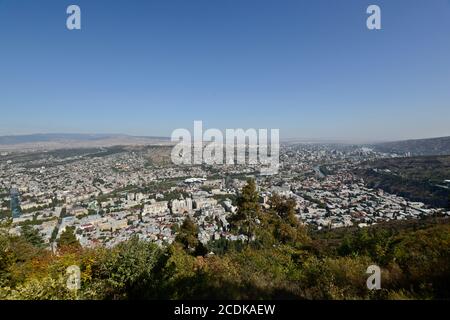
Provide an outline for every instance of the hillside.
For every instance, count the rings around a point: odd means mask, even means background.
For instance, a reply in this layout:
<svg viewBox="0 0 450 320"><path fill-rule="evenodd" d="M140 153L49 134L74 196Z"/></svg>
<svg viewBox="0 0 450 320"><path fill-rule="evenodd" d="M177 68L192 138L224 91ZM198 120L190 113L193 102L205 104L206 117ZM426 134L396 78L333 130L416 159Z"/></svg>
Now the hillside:
<svg viewBox="0 0 450 320"><path fill-rule="evenodd" d="M239 245L221 244L222 250L217 252L217 244L211 244L210 249L216 251L216 255L203 255L183 248L182 240L164 248L134 238L113 248L82 249L77 247L64 249L56 254L40 249L25 237L12 237L0 232L0 299L216 299L450 299L450 287L450 226L448 218L432 218L426 221L405 221L359 230L350 230L344 233L339 230L315 234L313 238L306 238L292 242L279 242L266 232L272 229L266 225L257 230L258 242ZM81 270L81 289L76 293L67 289L65 279L61 276L69 265L78 265ZM377 264L382 270L382 290L368 291L366 285L366 268L372 264Z"/></svg>
<svg viewBox="0 0 450 320"><path fill-rule="evenodd" d="M406 198L412 201L420 201L434 207L450 207L449 201L450 193L449 187L445 180L450 180L450 156L424 156L420 157L392 158L386 159L382 159L365 163L356 170L356 174L363 178L367 185L372 188L379 188L390 193L397 194Z"/></svg>
<svg viewBox="0 0 450 320"><path fill-rule="evenodd" d="M450 155L450 136L448 137L444 137L424 139L409 140L389 142L374 144L369 147L373 148L375 151L389 153L406 154L410 153L411 156L432 155Z"/></svg>
<svg viewBox="0 0 450 320"><path fill-rule="evenodd" d="M173 243L159 246L152 242L139 240L137 235L112 247L83 248L78 241L73 227L65 230L58 239L55 253L45 249L44 243L38 232L29 226L22 228L20 235L11 235L9 221L0 225L0 299L242 299L450 299L450 218L444 215L403 222L395 221L361 229L352 228L343 233L339 231L313 232L299 222L295 215L295 202L287 198L276 196L271 197L271 207L265 209L259 206L255 182L249 181L237 199L238 211L231 217L230 230L234 234L245 232L253 240L233 241L223 238L205 243L200 242L198 225L188 216L172 231L177 234ZM367 290L367 267L374 264L381 268L382 290ZM80 268L80 288L71 292L64 277L68 266Z"/></svg>

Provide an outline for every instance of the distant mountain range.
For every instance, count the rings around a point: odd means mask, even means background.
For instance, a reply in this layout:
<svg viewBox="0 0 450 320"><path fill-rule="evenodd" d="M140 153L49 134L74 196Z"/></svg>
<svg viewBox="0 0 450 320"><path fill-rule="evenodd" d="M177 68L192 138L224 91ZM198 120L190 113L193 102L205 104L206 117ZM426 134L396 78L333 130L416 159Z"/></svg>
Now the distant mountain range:
<svg viewBox="0 0 450 320"><path fill-rule="evenodd" d="M450 136L448 137L443 137L423 139L408 140L389 142L379 143L369 146L376 151L390 153L395 153L403 155L408 153L412 156L440 155L450 155Z"/></svg>
<svg viewBox="0 0 450 320"><path fill-rule="evenodd" d="M0 150L36 150L49 149L72 148L97 147L106 147L120 145L151 145L166 144L170 142L170 138L164 137L155 137L133 136L121 134L71 134L56 133L52 134L40 134L18 135L0 136Z"/></svg>
<svg viewBox="0 0 450 320"><path fill-rule="evenodd" d="M134 136L122 134L80 134L74 133L70 134L62 133L56 133L52 134L40 134L18 135L0 136L0 150L4 151L13 150L48 150L74 148L95 147L107 147L121 145L164 145L171 144L169 137L144 136ZM402 155L409 154L412 156L435 155L450 155L450 137L445 137L399 141L376 143L365 145L376 151L390 153L396 153ZM292 141L284 141L284 143L292 143Z"/></svg>

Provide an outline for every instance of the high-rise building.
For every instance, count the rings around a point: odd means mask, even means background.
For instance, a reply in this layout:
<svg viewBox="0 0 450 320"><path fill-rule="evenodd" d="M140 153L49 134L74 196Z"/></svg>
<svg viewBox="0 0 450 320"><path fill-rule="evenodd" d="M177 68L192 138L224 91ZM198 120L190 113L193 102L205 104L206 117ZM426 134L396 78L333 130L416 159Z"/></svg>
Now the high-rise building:
<svg viewBox="0 0 450 320"><path fill-rule="evenodd" d="M171 201L171 209L172 213L178 213L180 214L189 213L192 211L193 207L192 199L190 198L185 198L187 199L182 199L178 200L176 199Z"/></svg>
<svg viewBox="0 0 450 320"><path fill-rule="evenodd" d="M19 218L22 213L20 205L20 196L19 192L16 188L12 188L10 191L11 202L10 203L11 211L13 219L14 218Z"/></svg>

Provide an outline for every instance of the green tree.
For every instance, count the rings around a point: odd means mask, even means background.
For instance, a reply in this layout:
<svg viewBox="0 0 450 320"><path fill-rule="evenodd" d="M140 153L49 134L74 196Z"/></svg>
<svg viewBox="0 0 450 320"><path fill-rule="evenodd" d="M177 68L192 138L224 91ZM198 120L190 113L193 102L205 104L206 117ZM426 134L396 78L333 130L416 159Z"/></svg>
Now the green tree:
<svg viewBox="0 0 450 320"><path fill-rule="evenodd" d="M64 232L61 233L60 237L57 241L58 248L70 247L75 248L80 248L81 246L75 235L75 227L67 227Z"/></svg>
<svg viewBox="0 0 450 320"><path fill-rule="evenodd" d="M121 243L111 249L103 251L102 255L94 261L92 269L97 281L96 287L99 295L103 298L112 299L122 299L126 298L133 299L153 299L157 298L162 285L163 278L160 273L160 269L165 265L166 258L161 249L156 244L145 241L140 241L136 235L129 240Z"/></svg>
<svg viewBox="0 0 450 320"><path fill-rule="evenodd" d="M192 220L189 216L183 221L183 222L177 235L175 241L176 241L182 244L184 248L190 250L190 251L194 251L199 244L198 235L198 231L199 233L198 227Z"/></svg>
<svg viewBox="0 0 450 320"><path fill-rule="evenodd" d="M30 225L23 225L21 229L21 235L25 241L37 247L41 248L45 246L44 240L38 230L34 228Z"/></svg>
<svg viewBox="0 0 450 320"><path fill-rule="evenodd" d="M5 286L10 276L9 270L14 263L14 256L10 248L10 238L8 234L8 231L10 227L11 221L5 222L0 222L0 288Z"/></svg>
<svg viewBox="0 0 450 320"><path fill-rule="evenodd" d="M290 198L282 197L275 193L270 197L271 210L269 210L265 216L264 223L264 229L272 232L273 236L275 240L284 244L290 244L295 246L304 244L309 241L306 228L300 224L298 219L295 215L296 211L295 208L296 204L294 200Z"/></svg>
<svg viewBox="0 0 450 320"><path fill-rule="evenodd" d="M253 179L249 179L244 187L243 187L242 191L237 199L237 203L238 209L236 214L231 218L231 222L234 227L236 227L250 238L254 235L256 226L256 220L260 215L260 206L258 202L258 194L256 190L256 184Z"/></svg>
<svg viewBox="0 0 450 320"><path fill-rule="evenodd" d="M298 225L298 221L295 215L295 208L296 204L294 200L290 198L282 197L275 193L270 199L271 205L273 209L282 219L293 227L295 227Z"/></svg>

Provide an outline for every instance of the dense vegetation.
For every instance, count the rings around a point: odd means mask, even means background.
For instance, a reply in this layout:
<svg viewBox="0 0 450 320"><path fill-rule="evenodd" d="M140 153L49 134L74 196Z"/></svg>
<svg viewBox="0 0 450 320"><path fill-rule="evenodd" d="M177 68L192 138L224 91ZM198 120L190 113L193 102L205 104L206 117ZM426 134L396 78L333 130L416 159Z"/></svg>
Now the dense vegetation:
<svg viewBox="0 0 450 320"><path fill-rule="evenodd" d="M382 159L365 163L362 168L357 170L357 174L363 178L370 188L381 188L387 192L400 195L412 201L420 201L434 207L450 208L450 189L445 185L444 180L450 179L450 156L430 156L426 157L416 157L398 158Z"/></svg>
<svg viewBox="0 0 450 320"><path fill-rule="evenodd" d="M221 240L209 243L205 248L197 239L197 226L188 218L178 229L178 235L174 243L165 248L159 248L155 244L134 238L113 248L82 249L74 239L73 230L69 228L60 242L56 253L43 249L41 243L29 229L20 237L8 235L5 225L0 236L0 299L194 299L198 298L219 299L431 299L450 299L450 225L447 218L432 218L421 221L409 221L370 228L341 230L316 233L309 231L295 219L293 201L275 195L271 200L273 210L261 210L258 205L254 183L250 182L237 200L239 209L232 222L232 229L247 234L249 240L242 242ZM378 264L382 270L381 290L369 291L366 286L367 267L372 264ZM81 270L81 289L76 291L67 290L65 270L70 265L78 265Z"/></svg>

